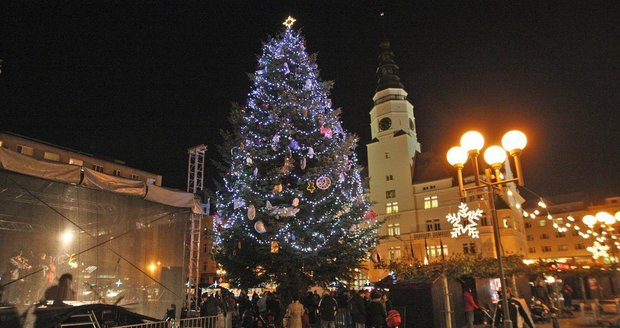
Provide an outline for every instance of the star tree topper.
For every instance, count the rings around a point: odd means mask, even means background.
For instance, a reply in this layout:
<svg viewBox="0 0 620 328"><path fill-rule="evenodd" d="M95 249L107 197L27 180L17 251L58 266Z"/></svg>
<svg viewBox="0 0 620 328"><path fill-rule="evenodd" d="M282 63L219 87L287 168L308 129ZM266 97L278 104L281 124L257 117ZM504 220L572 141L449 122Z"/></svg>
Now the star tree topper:
<svg viewBox="0 0 620 328"><path fill-rule="evenodd" d="M456 238L463 233L467 233L470 237L475 238L479 238L478 222L484 211L477 209L474 211L470 211L466 203L462 203L459 205L459 209L458 213L451 213L446 216L448 222L452 224L453 228L451 232L451 237ZM467 223L464 227L462 223L463 219L467 219Z"/></svg>
<svg viewBox="0 0 620 328"><path fill-rule="evenodd" d="M290 29L296 20L292 16L288 16L288 17L283 24L284 25L289 29Z"/></svg>

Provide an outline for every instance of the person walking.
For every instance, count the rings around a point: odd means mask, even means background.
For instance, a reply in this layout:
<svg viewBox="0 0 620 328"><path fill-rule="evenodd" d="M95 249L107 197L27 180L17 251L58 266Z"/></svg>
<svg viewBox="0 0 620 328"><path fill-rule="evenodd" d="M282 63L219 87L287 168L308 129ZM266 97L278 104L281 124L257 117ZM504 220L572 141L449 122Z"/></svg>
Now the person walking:
<svg viewBox="0 0 620 328"><path fill-rule="evenodd" d="M467 327L469 328L473 328L474 326L474 316L475 310L479 308L473 297L471 288L467 287L463 293L464 303L465 312L467 321Z"/></svg>
<svg viewBox="0 0 620 328"><path fill-rule="evenodd" d="M350 302L350 309L352 318L355 328L365 328L366 320L366 302L364 299L365 291L361 289L358 293L353 293L353 296Z"/></svg>
<svg viewBox="0 0 620 328"><path fill-rule="evenodd" d="M563 296L564 300L564 307L572 311L572 300L574 291L571 285L567 283L564 283L561 292Z"/></svg>
<svg viewBox="0 0 620 328"><path fill-rule="evenodd" d="M320 314L321 324L321 328L334 328L336 327L335 323L337 307L337 301L332 297L328 291L325 291L318 305L318 309Z"/></svg>
<svg viewBox="0 0 620 328"><path fill-rule="evenodd" d="M293 295L291 305L290 303L288 307L286 313L287 320L288 325L284 328L303 328L302 321L302 316L304 312L304 306L299 302L299 298L297 295Z"/></svg>
<svg viewBox="0 0 620 328"><path fill-rule="evenodd" d="M526 324L528 328L533 328L535 327L533 322L521 303L517 300L512 297L511 288L506 288L505 292L505 296L500 294L500 300L497 305L493 322L493 327L503 327L503 322L504 320L503 315L502 302L501 297L507 297L507 301L509 310L510 319L514 328L523 328Z"/></svg>
<svg viewBox="0 0 620 328"><path fill-rule="evenodd" d="M379 292L373 292L371 295L371 301L367 304L366 316L367 320L366 323L369 328L384 328L386 324L385 320L387 315L383 304L381 301L382 297Z"/></svg>

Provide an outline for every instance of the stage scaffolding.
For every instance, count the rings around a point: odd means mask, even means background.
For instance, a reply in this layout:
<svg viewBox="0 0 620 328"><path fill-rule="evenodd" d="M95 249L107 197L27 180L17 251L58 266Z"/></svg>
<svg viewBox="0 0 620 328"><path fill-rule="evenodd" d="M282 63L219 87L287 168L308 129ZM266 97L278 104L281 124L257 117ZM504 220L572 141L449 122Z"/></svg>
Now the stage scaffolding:
<svg viewBox="0 0 620 328"><path fill-rule="evenodd" d="M162 317L170 304L176 304L178 311L183 306L185 277L188 265L184 261L184 239L190 220L191 209L174 207L144 200L140 197L131 196L27 176L0 169L0 273L3 273L0 285L4 292L2 301L25 305L37 301L49 285L56 284L59 276L64 273L70 273L74 276L73 285L78 302L102 302L123 305L136 312L157 318ZM15 260L21 254L17 279L14 272Z"/></svg>

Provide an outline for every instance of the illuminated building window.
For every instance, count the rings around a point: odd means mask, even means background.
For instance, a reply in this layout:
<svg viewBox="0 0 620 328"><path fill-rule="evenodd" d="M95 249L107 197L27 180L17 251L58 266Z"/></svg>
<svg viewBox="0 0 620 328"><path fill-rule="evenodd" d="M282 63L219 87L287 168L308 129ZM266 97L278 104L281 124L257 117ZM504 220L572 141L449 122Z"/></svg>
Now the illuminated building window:
<svg viewBox="0 0 620 328"><path fill-rule="evenodd" d="M393 180L393 176L390 174L391 175L386 175L386 181L392 181Z"/></svg>
<svg viewBox="0 0 620 328"><path fill-rule="evenodd" d="M534 239L535 238L531 235L527 235L527 241L533 241Z"/></svg>
<svg viewBox="0 0 620 328"><path fill-rule="evenodd" d="M576 244L575 245L575 249L578 250L586 249L586 247L584 243L578 243Z"/></svg>
<svg viewBox="0 0 620 328"><path fill-rule="evenodd" d="M83 166L83 162L82 160L74 159L75 158L70 158L69 160L69 164L79 166Z"/></svg>
<svg viewBox="0 0 620 328"><path fill-rule="evenodd" d="M390 190L386 191L386 197L387 199L394 198L396 197L396 193L395 190Z"/></svg>
<svg viewBox="0 0 620 328"><path fill-rule="evenodd" d="M115 176L119 176L120 178L121 174L120 170L113 170L113 175Z"/></svg>
<svg viewBox="0 0 620 328"><path fill-rule="evenodd" d="M93 164L93 170L97 171L98 172L103 173L104 169L104 167L100 165L96 164Z"/></svg>
<svg viewBox="0 0 620 328"><path fill-rule="evenodd" d="M44 156L42 157L46 160L53 161L59 161L60 159L60 155L55 153L49 152L44 152Z"/></svg>
<svg viewBox="0 0 620 328"><path fill-rule="evenodd" d="M463 246L463 254L476 254L476 247L475 243L464 243Z"/></svg>
<svg viewBox="0 0 620 328"><path fill-rule="evenodd" d="M140 176L135 174L131 174L130 178L133 180L140 180Z"/></svg>
<svg viewBox="0 0 620 328"><path fill-rule="evenodd" d="M393 202L391 203L387 203L386 206L386 212L387 214L398 213L398 204L397 202Z"/></svg>
<svg viewBox="0 0 620 328"><path fill-rule="evenodd" d="M441 245L431 245L433 246L428 246L428 252L430 257L433 258L441 257L442 248ZM443 245L443 255L447 257L448 255L448 249L447 245Z"/></svg>
<svg viewBox="0 0 620 328"><path fill-rule="evenodd" d="M394 223L396 224L388 224L388 235L391 236L396 236L400 235L400 224L398 223Z"/></svg>
<svg viewBox="0 0 620 328"><path fill-rule="evenodd" d="M540 239L549 239L549 235L547 233L543 233L542 235L541 233Z"/></svg>
<svg viewBox="0 0 620 328"><path fill-rule="evenodd" d="M567 251L568 249L568 245L564 244L560 245L558 245L558 251Z"/></svg>
<svg viewBox="0 0 620 328"><path fill-rule="evenodd" d="M551 252L552 250L551 246L542 246L542 252Z"/></svg>
<svg viewBox="0 0 620 328"><path fill-rule="evenodd" d="M531 222L525 222L524 225L525 228L531 228L532 226Z"/></svg>
<svg viewBox="0 0 620 328"><path fill-rule="evenodd" d="M26 155L32 156L34 153L34 151L32 147L25 146L21 145L19 145L16 147L16 151L19 153Z"/></svg>
<svg viewBox="0 0 620 328"><path fill-rule="evenodd" d="M434 208L438 207L438 198L439 197L435 196L424 197L424 209Z"/></svg>
<svg viewBox="0 0 620 328"><path fill-rule="evenodd" d="M556 231L555 233L555 237L558 238L564 238L566 236L565 232Z"/></svg>
<svg viewBox="0 0 620 328"><path fill-rule="evenodd" d="M401 248L400 246L397 246L393 247L389 247L388 249L389 257L390 261L394 261L400 259L401 255Z"/></svg>
<svg viewBox="0 0 620 328"><path fill-rule="evenodd" d="M530 247L528 250L529 253L536 253L536 248L534 247Z"/></svg>
<svg viewBox="0 0 620 328"><path fill-rule="evenodd" d="M547 221L543 219L538 221L538 225L542 227L546 226Z"/></svg>
<svg viewBox="0 0 620 328"><path fill-rule="evenodd" d="M368 282L369 284L369 278L368 274L364 272L358 271L354 276L352 284L354 289L359 290L365 287Z"/></svg>

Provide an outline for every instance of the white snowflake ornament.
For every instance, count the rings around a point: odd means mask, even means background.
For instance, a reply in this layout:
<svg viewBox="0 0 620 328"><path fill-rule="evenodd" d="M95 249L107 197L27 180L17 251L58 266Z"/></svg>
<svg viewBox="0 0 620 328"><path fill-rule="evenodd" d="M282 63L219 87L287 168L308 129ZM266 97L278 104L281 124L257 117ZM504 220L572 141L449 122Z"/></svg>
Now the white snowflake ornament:
<svg viewBox="0 0 620 328"><path fill-rule="evenodd" d="M451 237L456 238L460 235L465 233L472 238L479 238L478 222L484 211L477 209L474 211L470 211L466 203L462 203L459 205L459 209L458 213L451 213L446 216L448 222L452 224L453 228L451 232ZM467 224L463 225L462 223L463 219L467 219Z"/></svg>

